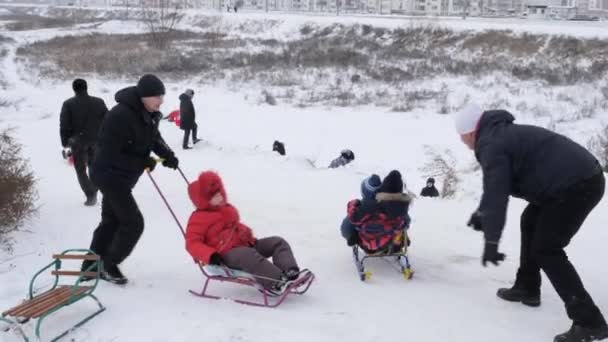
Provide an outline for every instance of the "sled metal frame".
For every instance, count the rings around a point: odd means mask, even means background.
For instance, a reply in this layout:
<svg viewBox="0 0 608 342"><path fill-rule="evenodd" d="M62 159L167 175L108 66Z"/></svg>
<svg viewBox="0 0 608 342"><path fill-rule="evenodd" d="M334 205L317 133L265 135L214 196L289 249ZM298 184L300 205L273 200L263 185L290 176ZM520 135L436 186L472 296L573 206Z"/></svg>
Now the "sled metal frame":
<svg viewBox="0 0 608 342"><path fill-rule="evenodd" d="M216 266L216 269L220 269L223 274L212 274L205 269L202 265L201 269L206 278L203 288L200 292L190 290L189 292L199 297L214 299L226 299L241 304L260 307L275 308L282 304L286 297L291 294L301 295L307 292L316 276L310 271L306 269L301 271L301 273L307 272L291 284L279 295L275 295L265 290L258 282L253 275L240 271L231 269L225 266ZM211 281L225 282L254 287L262 294L262 301L255 302L246 300L229 298L211 295L206 292ZM276 298L272 300L269 298Z"/></svg>
<svg viewBox="0 0 608 342"><path fill-rule="evenodd" d="M396 253L391 250L374 253L368 253L359 246L357 245L352 247L353 258L360 280L364 281L368 280L371 275L370 272L365 270L365 266L364 264L365 260L373 258L383 258L381 259L396 257L399 264L400 271L408 281L413 275L413 271L407 255L407 247L405 246L401 247ZM365 255L360 258L360 250Z"/></svg>
<svg viewBox="0 0 608 342"><path fill-rule="evenodd" d="M19 305L2 313L0 320L9 324L6 331L13 330L17 331L25 342L31 341L26 335L20 325L26 323L31 319L37 319L35 331L36 338L40 341L40 329L43 320L52 314L61 309L88 297L95 301L98 306L98 310L86 317L64 332L49 341L55 342L101 313L106 309L93 293L97 287L100 277L100 271L103 266L99 256L89 249L68 249L59 254L52 256L55 260L37 272L30 281L28 299ZM38 295L34 295L34 284L37 277L45 271L54 266L52 273L55 277L53 286L48 290ZM84 271L61 271L61 259L84 260L95 261ZM58 285L61 275L70 276L79 276L73 285ZM92 286L82 287L78 285L83 281L83 277L92 277L95 281ZM75 252L86 253L81 255L67 254ZM64 296L69 289L69 297ZM59 293L63 293L60 298ZM98 271L93 272L94 268Z"/></svg>

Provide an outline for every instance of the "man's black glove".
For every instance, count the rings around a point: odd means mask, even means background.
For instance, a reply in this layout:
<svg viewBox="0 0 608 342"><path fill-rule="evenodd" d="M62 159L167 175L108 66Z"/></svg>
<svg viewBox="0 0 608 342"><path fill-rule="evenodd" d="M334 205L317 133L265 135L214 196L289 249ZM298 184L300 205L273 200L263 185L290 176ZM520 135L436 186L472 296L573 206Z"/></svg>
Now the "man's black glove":
<svg viewBox="0 0 608 342"><path fill-rule="evenodd" d="M485 268L487 262L493 263L496 266L498 266L500 262L505 261L506 255L498 252L498 243L492 242L485 242L485 245L482 260L482 264Z"/></svg>
<svg viewBox="0 0 608 342"><path fill-rule="evenodd" d="M472 227L474 230L479 231L483 231L482 223L481 220L481 216L479 212L480 211L475 211L471 216L468 222L467 221L467 226Z"/></svg>
<svg viewBox="0 0 608 342"><path fill-rule="evenodd" d="M157 162L157 160L151 157L148 157L145 163L144 168L150 172L152 172L156 166Z"/></svg>
<svg viewBox="0 0 608 342"><path fill-rule="evenodd" d="M209 262L209 264L214 265L221 265L223 261L222 257L217 253L213 253L210 257Z"/></svg>
<svg viewBox="0 0 608 342"><path fill-rule="evenodd" d="M162 161L163 166L173 169L177 169L179 164L179 163L178 159L174 156L170 156L170 157L164 159L163 163Z"/></svg>

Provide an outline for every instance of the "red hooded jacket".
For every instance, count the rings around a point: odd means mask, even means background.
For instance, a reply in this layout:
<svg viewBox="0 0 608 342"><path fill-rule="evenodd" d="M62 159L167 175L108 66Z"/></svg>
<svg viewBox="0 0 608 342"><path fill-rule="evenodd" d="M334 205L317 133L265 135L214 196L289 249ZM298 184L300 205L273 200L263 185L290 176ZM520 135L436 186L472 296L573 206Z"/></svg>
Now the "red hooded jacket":
<svg viewBox="0 0 608 342"><path fill-rule="evenodd" d="M230 250L236 247L244 247L251 246L255 243L255 239L250 228L240 222L237 209L228 203L225 190L220 177L215 172L208 171L202 173L197 180L189 185L188 190L190 198L197 209L190 215L186 231L186 249L195 260L208 264L212 254L217 253L222 256ZM208 201L219 191L223 195L226 205L212 207Z"/></svg>

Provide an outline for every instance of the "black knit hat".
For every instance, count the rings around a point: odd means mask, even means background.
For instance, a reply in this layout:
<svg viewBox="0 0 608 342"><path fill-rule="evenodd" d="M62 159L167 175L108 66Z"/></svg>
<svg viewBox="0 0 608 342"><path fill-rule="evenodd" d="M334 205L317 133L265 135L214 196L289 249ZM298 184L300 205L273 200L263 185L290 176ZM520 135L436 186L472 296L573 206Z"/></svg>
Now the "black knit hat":
<svg viewBox="0 0 608 342"><path fill-rule="evenodd" d="M403 184L402 177L399 171L393 170L385 177L378 191L380 193L403 193Z"/></svg>
<svg viewBox="0 0 608 342"><path fill-rule="evenodd" d="M87 91L87 82L83 79L75 79L72 84L72 89L77 93Z"/></svg>
<svg viewBox="0 0 608 342"><path fill-rule="evenodd" d="M435 179L431 177L427 179L427 184L430 183L435 184Z"/></svg>
<svg viewBox="0 0 608 342"><path fill-rule="evenodd" d="M138 95L142 98L149 97L153 97L160 96L165 94L165 88L163 82L159 78L154 75L150 74L146 74L140 78L137 84L137 89Z"/></svg>

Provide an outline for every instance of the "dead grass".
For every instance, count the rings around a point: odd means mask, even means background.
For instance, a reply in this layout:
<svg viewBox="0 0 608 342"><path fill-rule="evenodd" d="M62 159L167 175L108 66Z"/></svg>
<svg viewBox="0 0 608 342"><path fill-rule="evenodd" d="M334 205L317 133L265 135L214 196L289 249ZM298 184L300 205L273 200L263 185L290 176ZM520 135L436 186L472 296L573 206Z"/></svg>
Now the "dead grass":
<svg viewBox="0 0 608 342"><path fill-rule="evenodd" d="M0 132L0 216L2 219L0 222L0 241L5 243L7 234L17 229L23 225L28 218L35 214L36 210L35 203L37 196L34 176L26 160L22 157L21 146L13 139L14 133L10 130L4 130Z"/></svg>

